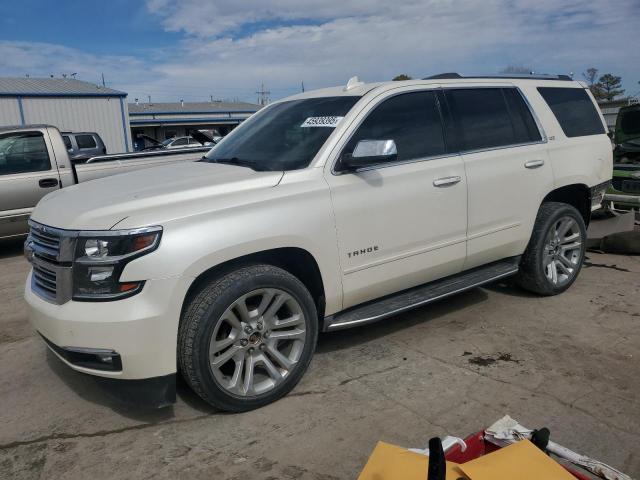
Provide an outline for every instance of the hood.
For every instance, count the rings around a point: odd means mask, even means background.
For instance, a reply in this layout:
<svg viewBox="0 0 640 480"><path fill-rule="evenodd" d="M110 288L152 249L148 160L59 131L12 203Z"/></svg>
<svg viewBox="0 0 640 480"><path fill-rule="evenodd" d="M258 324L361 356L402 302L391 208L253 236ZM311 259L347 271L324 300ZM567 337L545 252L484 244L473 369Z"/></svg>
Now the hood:
<svg viewBox="0 0 640 480"><path fill-rule="evenodd" d="M78 230L108 230L128 216L143 223L138 226L157 224L177 216L187 216L197 210L215 210L225 196L277 186L284 172L257 172L245 167L204 162L187 162L135 171L91 181L59 190L48 195L39 202L31 215L35 221L58 228Z"/></svg>

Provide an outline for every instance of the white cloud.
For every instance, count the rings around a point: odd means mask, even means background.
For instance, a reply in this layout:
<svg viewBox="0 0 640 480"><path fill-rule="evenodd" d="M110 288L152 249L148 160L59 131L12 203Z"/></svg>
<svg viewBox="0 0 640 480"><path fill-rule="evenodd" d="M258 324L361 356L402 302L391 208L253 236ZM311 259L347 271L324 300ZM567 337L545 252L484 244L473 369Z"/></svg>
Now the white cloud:
<svg viewBox="0 0 640 480"><path fill-rule="evenodd" d="M115 81L112 85L144 100L149 93L157 100L203 100L210 96L255 99L254 91L263 81L275 98L294 92L303 80L308 89L338 84L355 74L368 81L386 80L399 73L407 73L416 77L446 71L466 73L494 73L510 64L529 66L539 72L561 73L580 72L591 66L622 75L630 94L640 89L640 50L637 46L637 26L640 22L640 3L636 0L620 0L613 5L603 0L587 2L576 0L493 0L414 0L406 2L337 0L310 3L298 0L245 1L149 0L146 6L167 30L183 32L184 41L150 59L90 55L80 51L57 46L0 43L0 54L5 61L0 66L0 75L10 71L82 71L80 78L96 77L102 71ZM13 53L6 55L7 48L13 48Z"/></svg>

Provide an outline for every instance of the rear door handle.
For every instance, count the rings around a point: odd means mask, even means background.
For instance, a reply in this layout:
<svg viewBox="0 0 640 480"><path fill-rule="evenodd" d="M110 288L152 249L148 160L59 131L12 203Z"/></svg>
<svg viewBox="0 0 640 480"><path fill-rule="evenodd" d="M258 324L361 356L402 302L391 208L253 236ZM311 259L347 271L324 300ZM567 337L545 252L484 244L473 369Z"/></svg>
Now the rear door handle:
<svg viewBox="0 0 640 480"><path fill-rule="evenodd" d="M459 183L462 179L461 176L448 176L450 177L446 177L435 179L432 184L436 187L442 187L451 185Z"/></svg>
<svg viewBox="0 0 640 480"><path fill-rule="evenodd" d="M544 165L544 160L530 160L532 161L528 161L524 164L525 168L532 169L538 168Z"/></svg>
<svg viewBox="0 0 640 480"><path fill-rule="evenodd" d="M39 186L42 188L51 188L57 186L58 186L58 179L54 178L47 178L43 179L39 179Z"/></svg>

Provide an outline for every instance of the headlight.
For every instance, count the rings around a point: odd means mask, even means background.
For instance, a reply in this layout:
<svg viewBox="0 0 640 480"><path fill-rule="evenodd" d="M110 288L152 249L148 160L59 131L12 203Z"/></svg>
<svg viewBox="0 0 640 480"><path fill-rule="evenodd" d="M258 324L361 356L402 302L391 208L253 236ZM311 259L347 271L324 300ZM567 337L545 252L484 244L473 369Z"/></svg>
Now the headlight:
<svg viewBox="0 0 640 480"><path fill-rule="evenodd" d="M122 272L127 263L134 259L152 252L158 247L162 231L161 227L150 227L148 228L107 232L81 232L78 237L73 268L73 299L80 301L116 300L133 295L142 289L145 281L127 282L123 283L119 281Z"/></svg>

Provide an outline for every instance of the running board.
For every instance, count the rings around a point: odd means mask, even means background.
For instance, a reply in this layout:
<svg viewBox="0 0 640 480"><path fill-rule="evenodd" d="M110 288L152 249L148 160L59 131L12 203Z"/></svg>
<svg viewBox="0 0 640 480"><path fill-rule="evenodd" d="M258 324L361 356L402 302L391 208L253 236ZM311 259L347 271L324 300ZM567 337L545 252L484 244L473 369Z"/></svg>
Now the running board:
<svg viewBox="0 0 640 480"><path fill-rule="evenodd" d="M333 315L325 317L324 321L323 330L328 331L338 330L357 326L378 321L411 309L416 308L446 297L517 273L520 260L520 255L485 265L391 295L355 306Z"/></svg>

